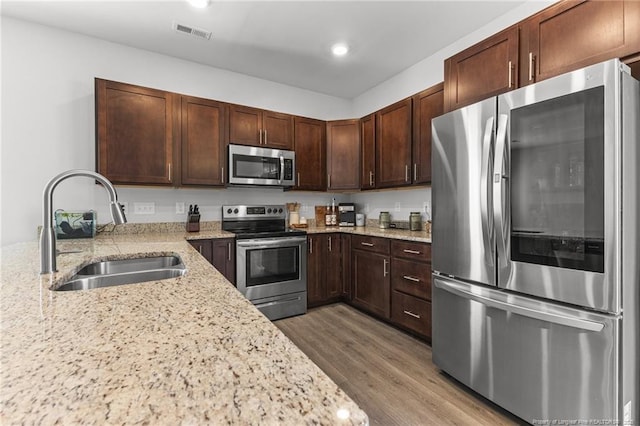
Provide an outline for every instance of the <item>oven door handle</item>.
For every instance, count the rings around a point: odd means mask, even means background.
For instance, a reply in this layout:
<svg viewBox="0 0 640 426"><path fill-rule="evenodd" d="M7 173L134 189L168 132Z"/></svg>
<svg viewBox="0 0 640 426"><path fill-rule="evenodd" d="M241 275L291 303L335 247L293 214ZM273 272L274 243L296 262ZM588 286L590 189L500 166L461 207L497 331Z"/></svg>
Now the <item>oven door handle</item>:
<svg viewBox="0 0 640 426"><path fill-rule="evenodd" d="M284 237L286 238L268 239L261 239L239 240L237 242L237 247L249 248L253 249L268 248L278 247L277 246L285 247L293 245L297 245L306 241L306 237Z"/></svg>

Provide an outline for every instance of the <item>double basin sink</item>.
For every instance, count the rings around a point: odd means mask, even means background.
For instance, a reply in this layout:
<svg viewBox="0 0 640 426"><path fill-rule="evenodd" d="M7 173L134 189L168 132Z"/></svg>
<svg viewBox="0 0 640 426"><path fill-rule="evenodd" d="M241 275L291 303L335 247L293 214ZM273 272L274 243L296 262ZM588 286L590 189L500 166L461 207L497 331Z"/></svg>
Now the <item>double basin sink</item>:
<svg viewBox="0 0 640 426"><path fill-rule="evenodd" d="M176 255L168 255L166 256L142 257L129 259L101 261L89 264L85 266L55 290L60 291L87 290L97 288L161 280L183 276L187 270L180 257Z"/></svg>

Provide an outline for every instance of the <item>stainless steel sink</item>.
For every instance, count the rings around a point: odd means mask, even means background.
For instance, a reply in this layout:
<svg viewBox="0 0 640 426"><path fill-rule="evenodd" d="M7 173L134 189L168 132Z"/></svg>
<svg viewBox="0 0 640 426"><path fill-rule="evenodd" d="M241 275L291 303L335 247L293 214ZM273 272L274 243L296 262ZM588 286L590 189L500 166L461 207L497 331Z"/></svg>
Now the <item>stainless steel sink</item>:
<svg viewBox="0 0 640 426"><path fill-rule="evenodd" d="M186 268L179 256L174 255L170 256L162 256L97 262L85 266L67 281L55 290L60 291L87 290L95 288L162 280L179 277L186 273Z"/></svg>

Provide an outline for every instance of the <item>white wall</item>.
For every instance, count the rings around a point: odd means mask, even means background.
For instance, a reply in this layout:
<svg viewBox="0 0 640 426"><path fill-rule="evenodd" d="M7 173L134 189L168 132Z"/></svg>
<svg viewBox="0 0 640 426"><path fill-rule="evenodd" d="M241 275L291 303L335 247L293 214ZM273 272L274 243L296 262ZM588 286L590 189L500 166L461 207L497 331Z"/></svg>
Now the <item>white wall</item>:
<svg viewBox="0 0 640 426"><path fill-rule="evenodd" d="M358 213L364 213L367 219L373 219L378 220L380 211L389 211L392 221L408 221L410 212L420 212L423 220L431 220L431 187L419 187L417 188L403 188L390 190L372 191L374 192L364 191L356 194L352 194L351 201L355 203L358 208Z"/></svg>
<svg viewBox="0 0 640 426"><path fill-rule="evenodd" d="M41 202L43 187L50 178L63 171L76 168L95 170L94 77L98 77L193 95L327 120L352 116L350 101L193 63L23 21L2 17L1 22L1 100L0 191L0 245L35 239L37 226L42 223ZM119 188L120 199L129 202L156 201L157 214L152 216L128 215L131 222L166 221L181 221L182 217L175 215L175 201L200 204L205 221L220 214L209 209L227 202L234 203L248 198L271 202L300 201L323 204L331 198L329 194L295 194L251 189L221 190L203 190ZM106 194L102 188L86 178L75 178L61 183L54 195L54 209L77 210L96 209L101 223L109 219Z"/></svg>

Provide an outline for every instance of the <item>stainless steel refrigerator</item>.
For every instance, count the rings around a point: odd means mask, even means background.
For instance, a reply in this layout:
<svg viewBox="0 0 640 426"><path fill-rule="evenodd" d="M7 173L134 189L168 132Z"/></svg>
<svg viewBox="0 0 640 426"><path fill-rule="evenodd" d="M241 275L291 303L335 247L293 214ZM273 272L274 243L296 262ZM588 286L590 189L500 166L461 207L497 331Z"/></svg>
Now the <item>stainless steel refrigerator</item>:
<svg viewBox="0 0 640 426"><path fill-rule="evenodd" d="M433 287L433 362L446 373L526 421L539 424L560 420L607 424L640 424L640 367L640 259L639 250L640 84L629 75L629 68L615 59L522 88L440 116L432 121Z"/></svg>

